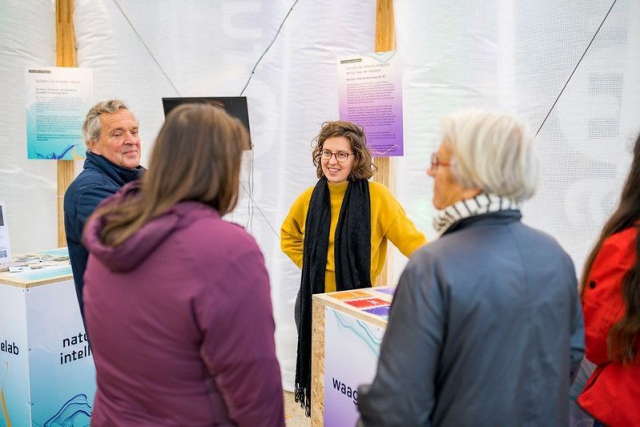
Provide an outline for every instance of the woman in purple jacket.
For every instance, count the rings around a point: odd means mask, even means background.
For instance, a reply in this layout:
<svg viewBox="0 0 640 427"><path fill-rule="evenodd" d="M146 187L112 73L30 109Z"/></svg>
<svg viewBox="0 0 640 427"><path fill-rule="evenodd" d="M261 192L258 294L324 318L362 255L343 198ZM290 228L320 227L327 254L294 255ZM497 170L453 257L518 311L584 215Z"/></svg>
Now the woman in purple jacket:
<svg viewBox="0 0 640 427"><path fill-rule="evenodd" d="M242 150L248 148L248 135L241 123L218 107L192 104L178 107L169 114L155 143L148 172L140 182L131 183L101 205L85 229L84 242L90 253L84 288L85 313L97 374L97 388L91 425L207 425L284 426L283 400L280 369L275 353L274 326L269 281L262 254L253 238L241 227L225 221L221 217L232 210L237 202Z"/></svg>

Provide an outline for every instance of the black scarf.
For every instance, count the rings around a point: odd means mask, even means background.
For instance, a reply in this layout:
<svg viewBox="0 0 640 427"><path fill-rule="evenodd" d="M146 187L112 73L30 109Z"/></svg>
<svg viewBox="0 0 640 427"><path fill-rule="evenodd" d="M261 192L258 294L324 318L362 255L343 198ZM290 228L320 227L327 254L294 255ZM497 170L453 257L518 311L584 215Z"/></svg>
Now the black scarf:
<svg viewBox="0 0 640 427"><path fill-rule="evenodd" d="M305 229L299 310L300 324L298 339L295 385L295 399L306 411L306 415L310 417L311 395L311 346L312 324L312 295L325 292L325 276L331 219L330 194L326 178L321 178L313 190L305 223ZM371 263L371 211L369 185L365 179L349 182L341 208L336 229L334 250L335 258L336 287L338 291L371 287L370 269Z"/></svg>

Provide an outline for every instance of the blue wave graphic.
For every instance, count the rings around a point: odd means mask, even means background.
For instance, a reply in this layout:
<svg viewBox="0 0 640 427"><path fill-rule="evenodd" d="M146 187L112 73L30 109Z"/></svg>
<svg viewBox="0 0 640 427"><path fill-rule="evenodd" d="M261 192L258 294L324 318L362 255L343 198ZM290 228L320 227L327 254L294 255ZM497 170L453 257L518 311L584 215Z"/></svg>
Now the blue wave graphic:
<svg viewBox="0 0 640 427"><path fill-rule="evenodd" d="M41 154L34 150L38 159L63 159L67 154L70 150L76 146L76 144L69 144L58 153L53 152L49 154Z"/></svg>
<svg viewBox="0 0 640 427"><path fill-rule="evenodd" d="M66 402L54 416L44 423L44 427L84 427L89 425L89 420L92 413L92 409L85 394L78 394Z"/></svg>
<svg viewBox="0 0 640 427"><path fill-rule="evenodd" d="M382 338L377 338L372 335L365 323L357 319L348 318L334 310L331 310L334 314L339 326L352 332L366 345L375 357L378 358ZM355 320L355 325L353 324Z"/></svg>

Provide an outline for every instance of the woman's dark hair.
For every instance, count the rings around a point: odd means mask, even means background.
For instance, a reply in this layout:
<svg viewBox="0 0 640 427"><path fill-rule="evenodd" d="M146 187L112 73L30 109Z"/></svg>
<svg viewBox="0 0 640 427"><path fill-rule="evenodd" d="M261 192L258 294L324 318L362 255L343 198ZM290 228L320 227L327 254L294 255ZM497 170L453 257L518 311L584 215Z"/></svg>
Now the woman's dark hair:
<svg viewBox="0 0 640 427"><path fill-rule="evenodd" d="M203 104L183 104L170 112L155 142L149 166L141 181L140 197L129 199L120 204L107 206L96 213L108 219L101 233L101 239L105 245L116 247L126 240L148 222L166 212L181 201L198 201L214 208L222 215L231 211L237 204L242 151L249 148L249 137L240 120L231 117L221 108Z"/></svg>
<svg viewBox="0 0 640 427"><path fill-rule="evenodd" d="M314 140L316 143L312 155L314 166L316 166L318 180L325 176L322 169L322 154L324 142L329 138L338 137L344 137L349 141L351 149L354 154L354 162L348 180L352 181L371 178L377 169L372 160L372 155L366 145L366 137L362 128L353 123L345 121L328 121L323 124L319 134Z"/></svg>
<svg viewBox="0 0 640 427"><path fill-rule="evenodd" d="M623 278L622 291L625 308L624 316L611 328L608 337L608 349L610 358L615 361L624 363L633 361L637 355L640 333L640 255L640 233L638 233L635 244L636 262ZM621 195L620 203L605 225L596 244L589 255L584 267L581 283L581 293L585 291L588 278L595 259L605 240L612 235L632 227L639 227L636 223L640 218L640 134L635 143L632 165Z"/></svg>

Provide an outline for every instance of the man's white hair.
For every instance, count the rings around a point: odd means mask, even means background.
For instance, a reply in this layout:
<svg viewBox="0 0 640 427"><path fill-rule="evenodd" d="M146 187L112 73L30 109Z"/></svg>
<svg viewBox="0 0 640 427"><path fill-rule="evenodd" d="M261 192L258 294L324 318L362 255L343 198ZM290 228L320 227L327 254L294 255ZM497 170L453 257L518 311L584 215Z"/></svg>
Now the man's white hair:
<svg viewBox="0 0 640 427"><path fill-rule="evenodd" d="M128 108L124 101L117 99L112 99L98 103L92 107L86 116L82 126L82 130L85 142L89 148L89 142L95 142L99 140L101 129L101 124L99 118L100 115L105 113L110 114L116 113L119 109L128 109Z"/></svg>
<svg viewBox="0 0 640 427"><path fill-rule="evenodd" d="M486 192L513 199L519 202L529 199L534 195L537 186L539 161L537 154L533 148L533 135L526 125L510 114L472 110L464 110L441 118L440 122L444 145L452 152L452 173L459 184L467 188L478 188Z"/></svg>

